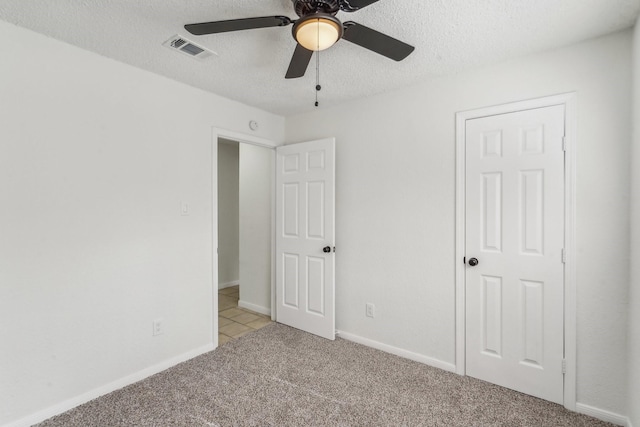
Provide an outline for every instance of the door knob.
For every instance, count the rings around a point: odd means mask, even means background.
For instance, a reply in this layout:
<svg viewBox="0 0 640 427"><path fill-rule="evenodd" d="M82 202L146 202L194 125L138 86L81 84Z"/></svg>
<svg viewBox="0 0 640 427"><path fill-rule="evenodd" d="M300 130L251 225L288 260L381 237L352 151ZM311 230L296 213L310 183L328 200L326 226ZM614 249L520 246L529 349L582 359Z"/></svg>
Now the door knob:
<svg viewBox="0 0 640 427"><path fill-rule="evenodd" d="M331 252L331 248L330 246L326 246L323 248L323 252L325 253L329 253Z"/></svg>
<svg viewBox="0 0 640 427"><path fill-rule="evenodd" d="M478 262L477 258L470 258L468 262L469 265L473 267L479 264L479 260Z"/></svg>

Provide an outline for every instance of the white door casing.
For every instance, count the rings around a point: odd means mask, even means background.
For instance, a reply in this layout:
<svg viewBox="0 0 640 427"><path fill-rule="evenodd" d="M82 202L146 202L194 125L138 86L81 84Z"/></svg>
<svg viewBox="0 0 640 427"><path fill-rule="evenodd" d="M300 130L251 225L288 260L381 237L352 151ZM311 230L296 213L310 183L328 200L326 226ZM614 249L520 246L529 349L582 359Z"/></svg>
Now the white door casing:
<svg viewBox="0 0 640 427"><path fill-rule="evenodd" d="M320 140L282 146L276 149L276 310L278 322L333 340L335 336L335 256L334 252L335 224L335 138Z"/></svg>
<svg viewBox="0 0 640 427"><path fill-rule="evenodd" d="M466 374L557 403L563 403L564 312L564 203L565 199L563 138L565 134L565 106L548 107L466 120L466 225ZM468 265L471 258L479 260L476 266Z"/></svg>

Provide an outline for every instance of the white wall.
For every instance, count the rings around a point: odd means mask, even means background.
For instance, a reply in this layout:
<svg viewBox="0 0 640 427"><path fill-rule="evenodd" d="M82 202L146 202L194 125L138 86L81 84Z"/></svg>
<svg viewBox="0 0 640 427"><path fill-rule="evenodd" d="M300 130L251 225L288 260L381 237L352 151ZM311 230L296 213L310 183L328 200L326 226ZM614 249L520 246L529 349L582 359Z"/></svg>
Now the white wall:
<svg viewBox="0 0 640 427"><path fill-rule="evenodd" d="M633 50L634 54L633 79L633 140L631 154L631 168L632 174L631 191L631 249L630 254L631 264L631 272L629 306L629 349L628 353L629 369L628 383L629 387L629 416L633 426L640 427L640 265L638 261L640 257L640 18L636 24L634 35Z"/></svg>
<svg viewBox="0 0 640 427"><path fill-rule="evenodd" d="M271 306L271 266L272 188L274 151L267 148L241 143L240 148L240 293L239 306L265 314L270 314Z"/></svg>
<svg viewBox="0 0 640 427"><path fill-rule="evenodd" d="M455 235L455 112L572 91L578 94L577 192L578 402L621 414L626 414L626 346L627 323L626 306L629 272L629 178L631 50L631 31L627 31L596 40L478 70L424 81L421 85L340 106L291 117L286 119L287 143L333 136L337 139L336 264L337 329L448 363L455 363L454 239ZM376 303L376 318L365 318L365 302ZM331 85L330 76L322 85Z"/></svg>
<svg viewBox="0 0 640 427"><path fill-rule="evenodd" d="M237 142L219 139L218 144L218 262L218 287L223 288L237 284L239 280L239 147Z"/></svg>
<svg viewBox="0 0 640 427"><path fill-rule="evenodd" d="M86 397L144 369L213 347L212 239L214 213L212 203L212 126L244 133L251 118L261 123L259 136L279 142L284 136L284 119L99 56L0 21L0 58L0 304L0 425L29 416L24 424ZM164 318L165 334L152 338L152 319ZM190 203L190 216L181 216L181 201Z"/></svg>

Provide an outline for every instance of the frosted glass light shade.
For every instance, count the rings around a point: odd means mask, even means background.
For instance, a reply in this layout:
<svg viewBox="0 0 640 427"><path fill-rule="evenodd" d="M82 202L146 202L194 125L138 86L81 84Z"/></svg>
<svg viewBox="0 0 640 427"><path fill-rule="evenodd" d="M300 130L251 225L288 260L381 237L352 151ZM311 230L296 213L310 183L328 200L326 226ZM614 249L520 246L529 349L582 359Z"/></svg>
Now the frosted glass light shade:
<svg viewBox="0 0 640 427"><path fill-rule="evenodd" d="M331 19L324 17L314 17L298 22L294 29L294 36L297 42L305 48L311 51L319 51L327 49L336 43L342 36L342 26L336 18Z"/></svg>

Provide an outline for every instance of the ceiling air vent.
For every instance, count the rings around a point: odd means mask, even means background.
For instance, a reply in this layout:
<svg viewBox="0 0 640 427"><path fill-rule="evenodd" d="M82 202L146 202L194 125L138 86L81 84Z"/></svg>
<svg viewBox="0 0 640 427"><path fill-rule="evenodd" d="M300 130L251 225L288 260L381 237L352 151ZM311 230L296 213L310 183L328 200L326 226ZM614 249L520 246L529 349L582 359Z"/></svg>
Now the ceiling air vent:
<svg viewBox="0 0 640 427"><path fill-rule="evenodd" d="M218 54L201 46L179 35L175 35L165 42L164 41L163 46L167 47L173 50L176 50L189 56L194 58L201 59L205 59L213 55L217 55Z"/></svg>

